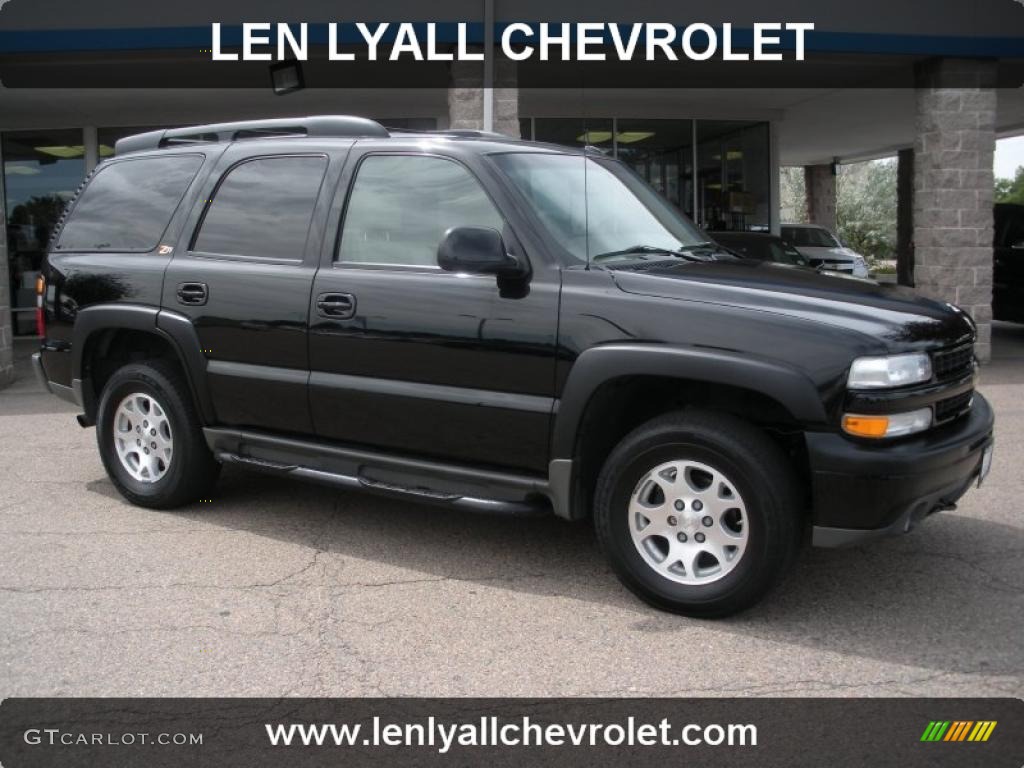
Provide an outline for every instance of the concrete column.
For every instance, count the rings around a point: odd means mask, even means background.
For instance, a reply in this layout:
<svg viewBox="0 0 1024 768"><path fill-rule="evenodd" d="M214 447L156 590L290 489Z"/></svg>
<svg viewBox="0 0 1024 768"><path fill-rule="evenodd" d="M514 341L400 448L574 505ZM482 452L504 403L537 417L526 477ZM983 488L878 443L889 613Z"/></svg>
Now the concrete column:
<svg viewBox="0 0 1024 768"><path fill-rule="evenodd" d="M448 93L449 119L449 129L483 130L483 90L480 86L482 73L482 62L453 61L451 65L451 82Z"/></svg>
<svg viewBox="0 0 1024 768"><path fill-rule="evenodd" d="M482 62L466 62L454 61L451 67L451 84L448 91L449 129L484 130L484 90L481 85ZM520 136L518 106L518 90L515 86L515 63L500 58L495 64L495 87L491 89L493 109L493 131L517 138Z"/></svg>
<svg viewBox="0 0 1024 768"><path fill-rule="evenodd" d="M978 326L977 357L986 363L991 357L991 304L993 252L993 160L997 98L994 88L996 69L995 62L945 59L928 62L918 69L914 181L914 285L921 294L956 304L972 315Z"/></svg>
<svg viewBox="0 0 1024 768"><path fill-rule="evenodd" d="M13 338L7 242L5 187L4 180L0 177L0 389L12 381L14 372L13 363ZM2 147L0 147L0 170L3 166Z"/></svg>
<svg viewBox="0 0 1024 768"><path fill-rule="evenodd" d="M493 90L493 130L504 135L514 138L520 138L519 110L519 91L517 86L517 76L516 63L505 59L499 58L496 64L496 86Z"/></svg>
<svg viewBox="0 0 1024 768"><path fill-rule="evenodd" d="M84 173L87 177L96 167L100 160L99 156L98 131L95 126L86 126L82 128L83 136L84 160Z"/></svg>
<svg viewBox="0 0 1024 768"><path fill-rule="evenodd" d="M769 228L771 233L777 236L781 235L781 168L779 159L778 132L778 122L774 120L769 123L769 154L770 188Z"/></svg>
<svg viewBox="0 0 1024 768"><path fill-rule="evenodd" d="M913 229L914 181L914 152L911 148L898 151L897 166L897 228L896 237L897 281L900 285L913 286L914 254Z"/></svg>
<svg viewBox="0 0 1024 768"><path fill-rule="evenodd" d="M822 164L824 165L805 166L805 191L807 210L807 219L809 223L824 227L830 231L835 233L837 224L836 213L836 178L832 164Z"/></svg>

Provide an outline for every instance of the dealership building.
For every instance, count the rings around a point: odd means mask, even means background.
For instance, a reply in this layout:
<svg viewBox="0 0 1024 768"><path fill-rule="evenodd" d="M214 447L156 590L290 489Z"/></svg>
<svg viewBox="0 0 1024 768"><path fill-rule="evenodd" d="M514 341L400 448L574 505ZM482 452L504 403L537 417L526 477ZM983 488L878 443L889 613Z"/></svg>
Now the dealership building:
<svg viewBox="0 0 1024 768"><path fill-rule="evenodd" d="M282 18L290 10L264 0L205 3L189 0L157 5L126 0L42 3L37 0L0 0L0 156L3 166L0 260L8 275L0 283L0 387L13 376L13 336L34 334L34 282L47 241L64 203L96 164L112 153L117 138L154 127L309 114L355 114L402 129L477 129L572 145L592 144L630 164L670 201L706 229L780 230L779 168L804 167L810 221L836 228L836 163L898 155L898 241L903 281L924 293L959 304L974 315L979 327L979 357L989 357L991 324L993 153L996 138L1024 133L1024 91L1019 86L1024 65L1024 4L1016 0L832 3L826 9L790 0L766 4L746 1L689 4L685 21L667 17L681 12L663 0L635 0L627 10L610 0L555 4L533 0L439 0L435 2L303 2L300 19ZM572 87L538 87L526 64L517 72L488 65L479 73L451 63L447 82L373 88L323 87L316 66L304 66L305 89L275 95L267 66L255 82L239 67L238 82L216 87L109 87L127 71L166 75L173 86L191 61L208 61L212 21L230 25L267 20L324 23L341 20L471 22L483 50L494 44L494 32L510 22L617 21L656 20L750 29L756 21L814 21L806 46L815 55L814 72L831 74L803 83L774 77L760 83L739 65L718 87L692 88L692 68L682 65L654 88L582 83ZM65 74L75 87L61 87Z"/></svg>

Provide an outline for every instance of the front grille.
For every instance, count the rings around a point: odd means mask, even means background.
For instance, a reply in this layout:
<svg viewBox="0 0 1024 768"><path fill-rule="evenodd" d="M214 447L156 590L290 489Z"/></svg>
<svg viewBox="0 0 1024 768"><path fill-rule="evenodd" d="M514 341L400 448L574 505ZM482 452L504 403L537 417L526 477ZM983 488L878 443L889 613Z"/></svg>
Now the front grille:
<svg viewBox="0 0 1024 768"><path fill-rule="evenodd" d="M934 410L934 420L936 424L945 422L955 418L963 413L970 407L973 396L973 389L955 396L938 401L935 405Z"/></svg>
<svg viewBox="0 0 1024 768"><path fill-rule="evenodd" d="M967 375L972 371L974 363L974 353L973 344L969 343L952 349L936 351L932 355L932 361L933 373L938 381L945 381L960 378Z"/></svg>

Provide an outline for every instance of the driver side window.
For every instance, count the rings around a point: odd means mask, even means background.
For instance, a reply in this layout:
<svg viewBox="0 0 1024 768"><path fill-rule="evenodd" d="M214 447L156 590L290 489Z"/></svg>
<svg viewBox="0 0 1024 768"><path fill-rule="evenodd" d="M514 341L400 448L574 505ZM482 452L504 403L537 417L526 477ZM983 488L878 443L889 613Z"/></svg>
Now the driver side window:
<svg viewBox="0 0 1024 768"><path fill-rule="evenodd" d="M342 264L375 264L436 267L438 247L447 229L458 226L488 227L501 231L504 225L503 219L479 183L465 167L453 161L438 157L415 155L369 155L360 164L349 197L337 257Z"/></svg>

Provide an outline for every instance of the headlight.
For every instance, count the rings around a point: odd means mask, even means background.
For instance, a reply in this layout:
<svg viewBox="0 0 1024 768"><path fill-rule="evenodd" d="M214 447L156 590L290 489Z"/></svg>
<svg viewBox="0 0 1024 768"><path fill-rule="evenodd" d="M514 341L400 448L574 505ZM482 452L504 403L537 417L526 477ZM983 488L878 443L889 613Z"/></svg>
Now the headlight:
<svg viewBox="0 0 1024 768"><path fill-rule="evenodd" d="M926 430L931 426L932 418L932 412L930 408L923 408L917 410L898 414L880 415L867 415L845 414L842 421L844 431L854 436L872 438L886 438L902 436L913 434Z"/></svg>
<svg viewBox="0 0 1024 768"><path fill-rule="evenodd" d="M872 389L898 387L928 381L932 376L930 357L922 352L884 357L865 357L854 360L848 376L848 387L852 389Z"/></svg>

